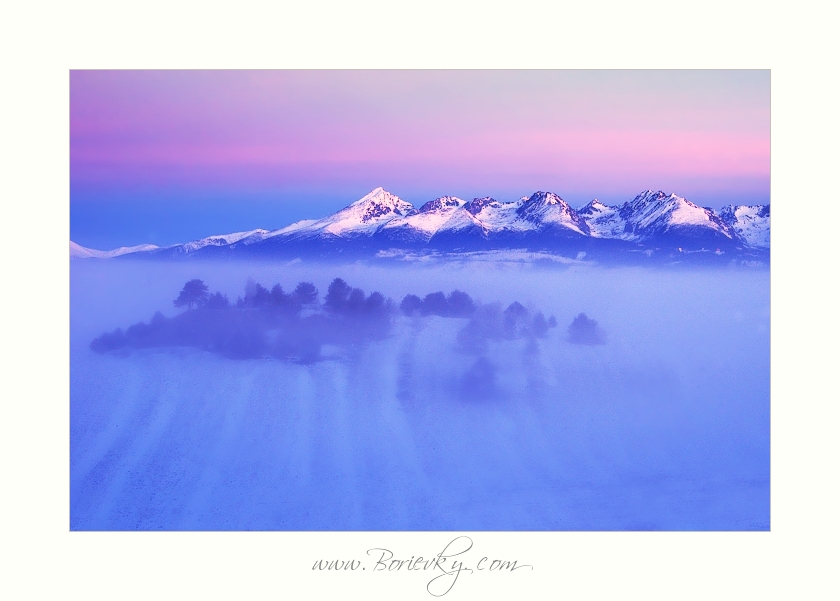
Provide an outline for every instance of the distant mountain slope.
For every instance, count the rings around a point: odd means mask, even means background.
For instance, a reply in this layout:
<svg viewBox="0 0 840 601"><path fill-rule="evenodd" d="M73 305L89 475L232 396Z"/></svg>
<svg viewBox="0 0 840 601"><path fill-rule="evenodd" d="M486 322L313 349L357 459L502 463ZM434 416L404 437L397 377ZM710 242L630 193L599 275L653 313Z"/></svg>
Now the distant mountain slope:
<svg viewBox="0 0 840 601"><path fill-rule="evenodd" d="M111 258L124 255L138 253L149 253L159 250L159 247L149 244L127 247L121 247L113 250L107 251L98 250L87 248L70 241L70 259L95 258Z"/></svg>

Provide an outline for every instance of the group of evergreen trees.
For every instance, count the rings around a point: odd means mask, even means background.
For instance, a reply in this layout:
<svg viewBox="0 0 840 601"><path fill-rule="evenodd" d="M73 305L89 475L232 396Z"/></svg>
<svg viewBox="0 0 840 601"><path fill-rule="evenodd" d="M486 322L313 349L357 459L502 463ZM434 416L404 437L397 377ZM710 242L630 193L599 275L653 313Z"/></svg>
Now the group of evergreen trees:
<svg viewBox="0 0 840 601"><path fill-rule="evenodd" d="M443 317L450 317L463 318L470 317L476 310L477 305L469 295L459 290L454 290L447 296L441 291L428 294L422 299L412 294L406 295L400 305L401 311L407 315L417 315L424 316L435 315Z"/></svg>
<svg viewBox="0 0 840 601"><path fill-rule="evenodd" d="M286 293L279 283L269 289L249 279L245 287L244 297L239 297L233 306L238 309L279 309L297 312L307 307L318 308L318 290L311 282L300 282L291 293ZM367 297L362 289L350 287L342 278L335 278L328 288L322 308L331 314L352 316L385 314L391 311L392 305L380 292L373 292ZM196 308L230 308L231 304L226 296L218 292L210 294L207 286L202 280L194 279L187 282L173 303L175 307L191 309Z"/></svg>
<svg viewBox="0 0 840 601"><path fill-rule="evenodd" d="M300 282L293 291L287 294L279 283L269 289L249 279L243 295L234 304L221 292L212 293L201 279L188 280L174 301L174 307L187 309L169 319L158 311L148 323L140 323L99 336L90 345L93 350L100 353L130 348L185 346L203 349L233 358L252 358L270 356L305 362L317 360L324 344L344 345L359 343L389 335L392 318L396 311L393 302L379 292L365 293L337 277L329 285L324 301L319 303L319 290L310 282ZM469 320L457 335L457 343L463 350L482 353L490 341L542 338L557 323L553 315L547 320L541 311L533 312L518 302L511 303L504 311L499 304L481 305L464 292L455 290L447 295L442 292L428 293L423 299L415 295L406 295L398 307L403 314L414 317L436 316ZM594 321L580 314L569 328L569 342L581 344L599 344L604 342L604 334Z"/></svg>
<svg viewBox="0 0 840 601"><path fill-rule="evenodd" d="M102 353L121 349L184 346L203 349L232 358L254 358L268 356L306 362L318 360L323 344L350 344L387 335L393 305L380 293L374 292L367 296L359 288L352 288L342 279L336 278L330 285L323 304L318 303L318 289L311 282L302 282L289 294L278 284L269 289L251 280L246 284L244 295L233 304L222 292L211 293L203 280L195 279L186 282L173 304L186 310L169 319L158 311L149 323L137 323L125 330L118 329L98 337L90 343L93 350Z"/></svg>

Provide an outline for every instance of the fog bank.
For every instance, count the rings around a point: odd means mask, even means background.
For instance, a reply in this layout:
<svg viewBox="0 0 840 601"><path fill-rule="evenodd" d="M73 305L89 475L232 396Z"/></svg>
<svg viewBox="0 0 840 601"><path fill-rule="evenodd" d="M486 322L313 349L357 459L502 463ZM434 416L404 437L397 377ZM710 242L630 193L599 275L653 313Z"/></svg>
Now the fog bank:
<svg viewBox="0 0 840 601"><path fill-rule="evenodd" d="M668 529L769 529L769 272L748 270L678 271L451 263L435 266L209 263L158 263L123 261L74 261L71 270L71 529L507 530ZM101 334L151 320L157 311L168 321L189 310L172 305L187 280L200 279L235 304L250 280L270 291L275 284L293 292L299 282L312 282L322 304L335 277L356 289L394 302L383 335L323 342L317 361L292 361L267 354L235 358L188 346L132 348L130 352L94 353L89 344ZM422 300L439 291L445 293L408 312L399 309L407 294ZM468 294L473 309L458 295L450 309L453 290Z"/></svg>

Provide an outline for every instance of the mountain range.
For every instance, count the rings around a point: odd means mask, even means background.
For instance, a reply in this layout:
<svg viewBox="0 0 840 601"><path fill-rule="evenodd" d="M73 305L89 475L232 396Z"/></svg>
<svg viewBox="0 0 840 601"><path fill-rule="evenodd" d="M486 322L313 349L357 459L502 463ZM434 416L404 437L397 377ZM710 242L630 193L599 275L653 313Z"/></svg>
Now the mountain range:
<svg viewBox="0 0 840 601"><path fill-rule="evenodd" d="M166 247L143 245L102 251L86 248L71 241L71 258L142 257L146 258L211 257L331 256L372 255L386 251L462 253L486 250L523 249L565 254L598 260L640 258L681 259L718 257L769 260L769 205L728 205L718 212L697 205L673 193L647 190L620 206L609 206L596 199L576 210L555 193L539 191L512 202L502 202L489 197L466 200L447 195L430 201L418 208L380 187L332 215L316 220L304 220L274 231L262 229L214 236Z"/></svg>

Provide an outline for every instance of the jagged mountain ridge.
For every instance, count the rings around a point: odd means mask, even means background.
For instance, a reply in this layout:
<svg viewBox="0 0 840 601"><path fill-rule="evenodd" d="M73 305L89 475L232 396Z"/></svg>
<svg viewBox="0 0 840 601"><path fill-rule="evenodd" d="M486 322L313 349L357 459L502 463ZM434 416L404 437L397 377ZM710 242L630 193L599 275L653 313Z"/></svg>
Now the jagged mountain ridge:
<svg viewBox="0 0 840 601"><path fill-rule="evenodd" d="M376 189L339 211L322 219L301 221L274 231L261 229L216 236L163 248L147 245L110 251L95 251L71 243L71 258L123 256L127 254L170 256L226 254L270 254L291 248L313 249L329 246L340 251L351 248L369 250L398 247L455 250L473 250L487 248L591 249L606 248L633 250L658 247L723 249L727 250L769 250L769 206L729 205L719 213L700 207L680 196L647 190L619 206L606 205L595 199L577 211L556 194L540 191L512 202L502 202L486 196L468 201L447 195L417 207L380 187Z"/></svg>
<svg viewBox="0 0 840 601"><path fill-rule="evenodd" d="M720 214L722 221L731 227L749 245L760 248L770 248L770 210L769 205L747 205L737 206L729 205L722 208Z"/></svg>

